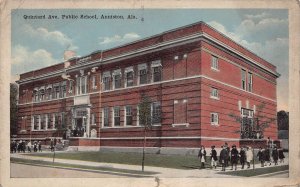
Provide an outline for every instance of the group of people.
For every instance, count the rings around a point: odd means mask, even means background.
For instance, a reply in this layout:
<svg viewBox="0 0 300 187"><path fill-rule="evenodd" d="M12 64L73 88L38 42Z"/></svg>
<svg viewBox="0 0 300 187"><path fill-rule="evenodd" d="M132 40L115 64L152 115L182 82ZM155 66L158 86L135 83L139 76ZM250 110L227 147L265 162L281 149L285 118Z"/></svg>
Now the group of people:
<svg viewBox="0 0 300 187"><path fill-rule="evenodd" d="M32 148L34 152L42 152L42 146L41 141L34 141L32 144L31 141L24 141L26 140L13 141L15 140L11 141L10 146L10 151L11 153L15 153L19 152L17 153L23 152L24 154L27 148L27 152L32 152Z"/></svg>
<svg viewBox="0 0 300 187"><path fill-rule="evenodd" d="M232 149L230 151L230 148L226 142L225 145L221 146L221 150L219 156L219 160L218 157L216 149L215 151L215 146L211 146L211 149L209 157L210 157L211 167L212 168L216 169L219 161L219 163L222 167L222 171L224 171L227 169L225 168L229 166L229 163L231 163L231 170L235 169L236 171L237 169L237 165L239 161L241 165L241 169L244 169L245 164L247 164L247 169L251 168L250 167L251 162L253 161L254 157L253 149L250 147L241 147L239 152L238 149L237 151L236 145L232 145ZM262 167L266 166L267 162L271 165L271 155L275 165L278 165L278 158L280 162L284 162L285 157L282 149L278 150L276 146L268 148L264 149L260 148L258 153L257 154L258 159L261 163L261 167ZM198 157L200 160L201 164L201 168L205 168L206 156L206 151L204 146L201 146L200 151L199 149Z"/></svg>

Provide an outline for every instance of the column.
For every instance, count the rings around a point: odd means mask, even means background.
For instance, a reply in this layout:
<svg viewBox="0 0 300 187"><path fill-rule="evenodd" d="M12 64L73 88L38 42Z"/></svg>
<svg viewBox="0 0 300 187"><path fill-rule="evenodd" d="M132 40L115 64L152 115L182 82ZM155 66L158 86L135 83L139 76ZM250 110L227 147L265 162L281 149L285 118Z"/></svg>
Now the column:
<svg viewBox="0 0 300 187"><path fill-rule="evenodd" d="M87 137L90 137L90 108L85 109L87 110L86 126L86 129Z"/></svg>

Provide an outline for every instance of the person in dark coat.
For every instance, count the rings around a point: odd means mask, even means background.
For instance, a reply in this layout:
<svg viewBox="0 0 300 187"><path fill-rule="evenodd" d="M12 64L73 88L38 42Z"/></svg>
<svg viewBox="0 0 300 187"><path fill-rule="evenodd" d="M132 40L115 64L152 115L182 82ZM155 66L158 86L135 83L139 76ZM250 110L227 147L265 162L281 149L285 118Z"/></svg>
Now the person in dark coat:
<svg viewBox="0 0 300 187"><path fill-rule="evenodd" d="M283 151L283 149L278 149L279 162L282 163L284 163L284 159L285 157Z"/></svg>
<svg viewBox="0 0 300 187"><path fill-rule="evenodd" d="M265 154L264 156L265 152L260 146L259 151L257 154L258 159L261 163L261 167L264 167L265 158Z"/></svg>
<svg viewBox="0 0 300 187"><path fill-rule="evenodd" d="M218 161L217 155L217 151L215 150L215 146L211 146L211 151L210 155L211 159L211 167L216 169L217 165L217 159Z"/></svg>
<svg viewBox="0 0 300 187"><path fill-rule="evenodd" d="M239 154L240 158L240 162L242 167L241 169L244 169L244 167L246 160L246 154L244 148L245 147L241 147L240 153Z"/></svg>
<svg viewBox="0 0 300 187"><path fill-rule="evenodd" d="M39 152L42 152L41 143L41 141L39 141L38 144L38 148Z"/></svg>
<svg viewBox="0 0 300 187"><path fill-rule="evenodd" d="M54 142L52 138L50 142L50 147L52 153L54 150Z"/></svg>
<svg viewBox="0 0 300 187"><path fill-rule="evenodd" d="M33 148L34 146L34 152L37 152L37 142L35 140L34 144Z"/></svg>
<svg viewBox="0 0 300 187"><path fill-rule="evenodd" d="M206 152L205 148L203 147L205 146L201 146L200 151L199 149L198 157L200 160L201 164L201 168L204 168L205 166Z"/></svg>
<svg viewBox="0 0 300 187"><path fill-rule="evenodd" d="M230 148L227 142L225 142L225 147L227 151L228 154L227 155L226 164L225 162L225 167L228 167L229 166L228 162L230 161Z"/></svg>
<svg viewBox="0 0 300 187"><path fill-rule="evenodd" d="M264 154L265 158L264 157L265 163L265 167L267 164L268 161L270 167L271 163L270 154L270 150L271 149L267 148L264 150Z"/></svg>
<svg viewBox="0 0 300 187"><path fill-rule="evenodd" d="M275 165L278 165L278 151L276 146L275 146L272 152L272 155Z"/></svg>
<svg viewBox="0 0 300 187"><path fill-rule="evenodd" d="M222 171L225 171L227 159L228 158L228 154L227 150L225 146L222 146L222 149L220 153L220 162L222 166Z"/></svg>
<svg viewBox="0 0 300 187"><path fill-rule="evenodd" d="M236 150L236 145L234 145L233 144L232 149L230 153L231 157L230 155L231 159L231 166L232 166L231 170L233 170L233 166L235 166L235 170L237 170L238 156L239 153L237 149Z"/></svg>

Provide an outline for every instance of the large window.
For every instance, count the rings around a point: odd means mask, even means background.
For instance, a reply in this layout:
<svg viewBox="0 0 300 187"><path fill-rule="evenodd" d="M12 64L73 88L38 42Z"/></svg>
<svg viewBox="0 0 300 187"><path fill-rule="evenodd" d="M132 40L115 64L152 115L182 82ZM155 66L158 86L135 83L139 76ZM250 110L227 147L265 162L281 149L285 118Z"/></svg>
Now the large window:
<svg viewBox="0 0 300 187"><path fill-rule="evenodd" d="M132 106L125 106L125 112L126 120L125 118L126 122L126 126L131 126L133 122L132 117Z"/></svg>
<svg viewBox="0 0 300 187"><path fill-rule="evenodd" d="M219 123L219 118L218 113L211 113L211 125L218 125Z"/></svg>
<svg viewBox="0 0 300 187"><path fill-rule="evenodd" d="M52 128L55 129L57 129L59 122L59 114L58 113L54 113L53 116L53 124Z"/></svg>
<svg viewBox="0 0 300 187"><path fill-rule="evenodd" d="M120 107L116 106L118 107L114 107L113 109L114 119L114 126L120 126Z"/></svg>
<svg viewBox="0 0 300 187"><path fill-rule="evenodd" d="M34 124L34 130L39 130L40 128L40 121L41 123L40 119L40 115L35 115L34 118L33 122Z"/></svg>
<svg viewBox="0 0 300 187"><path fill-rule="evenodd" d="M96 77L94 74L91 79L92 81L92 88L93 90L97 89L96 78Z"/></svg>
<svg viewBox="0 0 300 187"><path fill-rule="evenodd" d="M152 124L160 124L161 122L161 107L159 102L154 102L153 104L152 102L151 113L151 118Z"/></svg>
<svg viewBox="0 0 300 187"><path fill-rule="evenodd" d="M126 80L125 83L125 87L129 87L133 86L134 73L133 68L134 67L129 67L125 69L125 76Z"/></svg>
<svg viewBox="0 0 300 187"><path fill-rule="evenodd" d="M51 120L52 122L50 114L46 114L47 121L46 119L47 127L47 129L50 129L51 127Z"/></svg>
<svg viewBox="0 0 300 187"><path fill-rule="evenodd" d="M76 82L76 91L77 95L86 94L87 92L87 77L85 76L83 77L77 77Z"/></svg>
<svg viewBox="0 0 300 187"><path fill-rule="evenodd" d="M47 119L46 115L41 115L41 130L46 130L46 117Z"/></svg>
<svg viewBox="0 0 300 187"><path fill-rule="evenodd" d="M246 90L246 70L242 69L241 72L241 85L243 90Z"/></svg>
<svg viewBox="0 0 300 187"><path fill-rule="evenodd" d="M116 70L113 72L113 76L114 84L113 85L114 89L122 88L121 87L121 70L119 69L120 70Z"/></svg>
<svg viewBox="0 0 300 187"><path fill-rule="evenodd" d="M147 64L139 64L138 67L139 73L138 71L139 75L139 84L146 84L147 82Z"/></svg>
<svg viewBox="0 0 300 187"><path fill-rule="evenodd" d="M34 88L33 93L33 101L36 102L39 100L39 96L37 95L39 95L38 90L38 88Z"/></svg>
<svg viewBox="0 0 300 187"><path fill-rule="evenodd" d="M60 85L61 84L57 83L53 85L53 94L52 98L54 99L58 99L60 96Z"/></svg>
<svg viewBox="0 0 300 187"><path fill-rule="evenodd" d="M45 88L43 85L39 90L39 101L41 101L45 100Z"/></svg>
<svg viewBox="0 0 300 187"><path fill-rule="evenodd" d="M110 79L111 75L110 77L110 72L104 72L102 78L103 85L103 89L104 91L109 90L110 90Z"/></svg>
<svg viewBox="0 0 300 187"><path fill-rule="evenodd" d="M251 92L252 92L253 88L253 77L252 73L249 72L248 75L248 91Z"/></svg>
<svg viewBox="0 0 300 187"><path fill-rule="evenodd" d="M66 96L66 81L63 81L61 84L62 97L65 98Z"/></svg>
<svg viewBox="0 0 300 187"><path fill-rule="evenodd" d="M155 60L157 61L153 61L151 64L152 70L152 82L158 82L162 80L162 70L161 61L159 60Z"/></svg>
<svg viewBox="0 0 300 187"><path fill-rule="evenodd" d="M91 125L96 125L95 122L95 114L93 113L92 112L90 121Z"/></svg>
<svg viewBox="0 0 300 187"><path fill-rule="evenodd" d="M219 69L218 64L218 57L214 56L212 56L211 59L211 68L215 70L218 70Z"/></svg>
<svg viewBox="0 0 300 187"><path fill-rule="evenodd" d="M109 107L105 107L104 109L103 107L103 125L104 127L108 127L109 125Z"/></svg>
<svg viewBox="0 0 300 187"><path fill-rule="evenodd" d="M48 85L46 88L46 100L51 100L52 98L52 85Z"/></svg>

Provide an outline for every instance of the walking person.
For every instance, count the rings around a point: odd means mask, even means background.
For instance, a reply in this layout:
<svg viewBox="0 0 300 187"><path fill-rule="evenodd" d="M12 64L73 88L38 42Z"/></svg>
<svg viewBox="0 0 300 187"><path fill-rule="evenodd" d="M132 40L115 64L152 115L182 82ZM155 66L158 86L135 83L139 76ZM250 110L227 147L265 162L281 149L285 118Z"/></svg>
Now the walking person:
<svg viewBox="0 0 300 187"><path fill-rule="evenodd" d="M33 148L34 146L34 152L37 152L37 142L35 140L34 144Z"/></svg>
<svg viewBox="0 0 300 187"><path fill-rule="evenodd" d="M247 165L248 165L247 169L249 169L250 168L250 164L253 159L253 153L251 147L247 147L246 155Z"/></svg>
<svg viewBox="0 0 300 187"><path fill-rule="evenodd" d="M266 148L264 152L265 160L264 158L265 162L265 166L266 166L268 161L269 165L270 167L271 165L270 153L270 149L268 148Z"/></svg>
<svg viewBox="0 0 300 187"><path fill-rule="evenodd" d="M52 138L50 142L50 147L52 153L54 150L54 143Z"/></svg>
<svg viewBox="0 0 300 187"><path fill-rule="evenodd" d="M199 157L201 164L201 168L200 166L201 169L205 167L206 152L205 148L203 147L205 146L201 146L201 147L198 154L198 159Z"/></svg>
<svg viewBox="0 0 300 187"><path fill-rule="evenodd" d="M283 150L281 147L279 150L278 148L278 153L279 161L280 163L284 163L284 159L285 157L283 151Z"/></svg>
<svg viewBox="0 0 300 187"><path fill-rule="evenodd" d="M229 165L228 162L230 162L230 148L227 142L225 142L225 147L226 149L228 154L227 155L225 166L226 167L230 166Z"/></svg>
<svg viewBox="0 0 300 187"><path fill-rule="evenodd" d="M220 153L220 162L222 166L222 171L225 171L226 165L226 161L228 157L228 153L226 147L224 146L221 147L222 149Z"/></svg>
<svg viewBox="0 0 300 187"><path fill-rule="evenodd" d="M215 150L215 146L213 146L215 145L211 146L211 151L210 155L211 159L211 165L212 169L215 168L216 170L217 164L217 159L218 161L217 155L217 151Z"/></svg>
<svg viewBox="0 0 300 187"><path fill-rule="evenodd" d="M27 146L27 151L30 152L31 152L31 141L28 141Z"/></svg>
<svg viewBox="0 0 300 187"><path fill-rule="evenodd" d="M259 151L257 154L258 159L261 163L261 167L264 167L265 158L265 154L264 156L265 152L260 146Z"/></svg>
<svg viewBox="0 0 300 187"><path fill-rule="evenodd" d="M42 152L41 143L41 141L39 141L38 144L38 148L39 152Z"/></svg>
<svg viewBox="0 0 300 187"><path fill-rule="evenodd" d="M235 166L235 170L237 170L238 157L238 153L239 155L237 148L236 150L236 145L234 145L233 144L232 149L230 153L231 157L231 166L232 166L231 170L233 170L233 166Z"/></svg>
<svg viewBox="0 0 300 187"><path fill-rule="evenodd" d="M278 165L278 151L276 146L275 146L272 152L272 155L275 165Z"/></svg>
<svg viewBox="0 0 300 187"><path fill-rule="evenodd" d="M240 154L239 152L240 159L240 161L242 168L240 169L244 169L244 167L246 159L246 153L244 147L241 147Z"/></svg>

